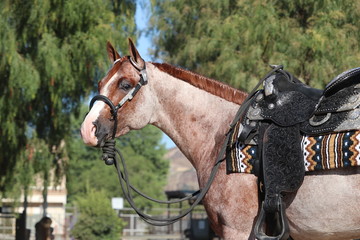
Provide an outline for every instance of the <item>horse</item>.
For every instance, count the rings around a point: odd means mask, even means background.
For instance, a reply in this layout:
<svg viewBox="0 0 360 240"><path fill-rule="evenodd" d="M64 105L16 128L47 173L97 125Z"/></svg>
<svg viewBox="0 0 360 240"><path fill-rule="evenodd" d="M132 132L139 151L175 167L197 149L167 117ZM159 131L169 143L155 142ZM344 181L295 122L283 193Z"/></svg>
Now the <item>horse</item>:
<svg viewBox="0 0 360 240"><path fill-rule="evenodd" d="M113 65L106 75L98 84L98 92L115 103L123 102L117 113L115 137L119 137L132 130L137 130L151 124L157 127L170 137L195 168L200 188L206 184L213 166L235 114L247 96L245 92L187 70L164 63L145 62L129 38L129 56L121 57L111 44L107 43L108 56ZM291 237L295 240L336 240L360 238L360 167L349 168L315 172L306 175L300 188L286 197L286 215L288 219ZM243 173L227 174L225 164L221 164L213 182L203 201L212 228L217 235L224 239L235 240L256 239L253 230L259 212L259 195L256 175ZM109 106L101 101L96 101L81 125L81 136L85 144L92 146L102 146L105 141L111 138L114 121ZM129 93L142 81L144 68L146 68L147 82L129 98Z"/></svg>

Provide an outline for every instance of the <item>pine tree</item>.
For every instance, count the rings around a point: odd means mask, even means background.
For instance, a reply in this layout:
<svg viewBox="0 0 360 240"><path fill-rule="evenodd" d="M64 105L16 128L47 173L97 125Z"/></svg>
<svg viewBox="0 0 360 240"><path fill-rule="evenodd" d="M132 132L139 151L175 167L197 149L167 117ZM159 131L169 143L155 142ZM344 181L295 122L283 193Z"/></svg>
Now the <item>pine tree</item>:
<svg viewBox="0 0 360 240"><path fill-rule="evenodd" d="M359 48L360 6L359 0L244 0L239 1L233 0L218 1L214 0L176 0L172 1L154 0L151 24L154 35L156 50L155 54L165 61L185 67L202 74L228 83L236 87L249 91L262 76L270 70L267 64L280 64L308 84L314 87L321 88L338 74L346 70L359 66L360 54Z"/></svg>
<svg viewBox="0 0 360 240"><path fill-rule="evenodd" d="M109 40L118 44L120 50L127 49L126 38L134 37L135 27L134 17L135 9L135 1L131 0L124 1L120 0L113 1L107 0L83 0L71 1L49 0L2 0L0 4L0 75L1 79L0 98L0 191L4 191L13 177L13 170L17 161L21 161L21 156L29 139L36 137L46 142L48 150L56 160L62 153L58 151L60 143L70 131L70 113L79 111L79 107L91 90L95 89L97 82L108 67L104 45ZM54 161L55 165L60 162Z"/></svg>

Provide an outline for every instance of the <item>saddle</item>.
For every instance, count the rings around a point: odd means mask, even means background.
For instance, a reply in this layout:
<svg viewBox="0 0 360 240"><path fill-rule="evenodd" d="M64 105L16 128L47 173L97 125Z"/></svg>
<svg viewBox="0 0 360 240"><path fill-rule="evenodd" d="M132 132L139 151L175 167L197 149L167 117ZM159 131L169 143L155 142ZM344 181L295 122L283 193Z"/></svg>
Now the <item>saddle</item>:
<svg viewBox="0 0 360 240"><path fill-rule="evenodd" d="M277 66L278 69L264 80L264 88L255 92L243 105L244 110L240 118L240 127L238 139L242 144L257 145L260 150L258 154L259 159L257 176L260 182L259 186L262 198L260 213L254 228L254 232L257 239L265 240L276 239L288 239L289 235L288 223L285 214L285 205L282 199L286 193L296 192L303 182L305 171L300 139L303 134L312 135L317 135L356 129L360 128L360 68L356 68L343 73L335 78L322 90L312 88L304 84L281 67ZM274 236L269 236L263 231L266 220L277 221L279 227L275 228Z"/></svg>

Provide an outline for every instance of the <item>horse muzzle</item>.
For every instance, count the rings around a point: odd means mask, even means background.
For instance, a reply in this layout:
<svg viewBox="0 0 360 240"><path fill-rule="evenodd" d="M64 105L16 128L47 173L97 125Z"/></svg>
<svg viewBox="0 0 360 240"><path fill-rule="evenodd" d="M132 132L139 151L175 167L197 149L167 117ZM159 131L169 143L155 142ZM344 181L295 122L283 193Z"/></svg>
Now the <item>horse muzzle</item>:
<svg viewBox="0 0 360 240"><path fill-rule="evenodd" d="M83 140L85 144L91 146L102 147L107 140L111 139L112 129L113 122L108 120L106 121L107 120L101 121L104 119L97 119L94 121L88 120L88 122L86 118L81 127L81 131L80 133Z"/></svg>
<svg viewBox="0 0 360 240"><path fill-rule="evenodd" d="M105 141L111 130L109 126L106 125L114 124L110 121L107 121L110 123L108 123L101 117L100 113L104 107L105 106L103 103L99 102L93 105L95 106L87 113L81 126L81 129L80 134L83 141L86 145L96 147L94 146L101 147L102 142Z"/></svg>
<svg viewBox="0 0 360 240"><path fill-rule="evenodd" d="M81 126L80 134L83 141L86 145L91 146L97 146L98 144L98 140L95 134L95 133L97 129L95 125L91 123L89 124L87 124L86 119L85 119Z"/></svg>
<svg viewBox="0 0 360 240"><path fill-rule="evenodd" d="M115 138L117 127L117 116L118 106L114 106L110 99L105 96L101 95L97 95L92 98L90 105L90 111L85 118L83 123L81 127L81 136L85 144L91 146L102 147L107 140ZM99 115L105 105L109 105L111 118L110 119L104 118L106 117ZM95 104L96 100L99 103Z"/></svg>

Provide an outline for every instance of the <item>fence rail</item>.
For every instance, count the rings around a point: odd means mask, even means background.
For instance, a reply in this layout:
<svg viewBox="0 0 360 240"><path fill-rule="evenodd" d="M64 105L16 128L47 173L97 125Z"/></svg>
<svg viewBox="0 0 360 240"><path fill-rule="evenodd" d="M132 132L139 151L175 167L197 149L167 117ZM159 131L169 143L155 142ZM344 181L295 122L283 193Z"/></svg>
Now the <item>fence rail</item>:
<svg viewBox="0 0 360 240"><path fill-rule="evenodd" d="M178 221L170 225L166 226L153 226L146 223L135 213L133 209L123 209L119 211L119 217L123 219L127 224L123 229L122 240L152 240L159 239L180 240L189 239L185 236L185 232L189 230L192 225L191 220L198 219L206 219L207 217L204 208L200 206L201 207L196 208L192 213L184 217ZM168 217L172 217L177 215L184 209L178 208L155 208L150 210L147 214L164 218Z"/></svg>

